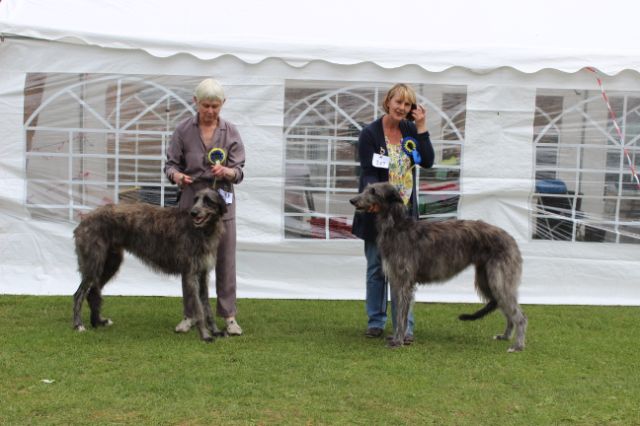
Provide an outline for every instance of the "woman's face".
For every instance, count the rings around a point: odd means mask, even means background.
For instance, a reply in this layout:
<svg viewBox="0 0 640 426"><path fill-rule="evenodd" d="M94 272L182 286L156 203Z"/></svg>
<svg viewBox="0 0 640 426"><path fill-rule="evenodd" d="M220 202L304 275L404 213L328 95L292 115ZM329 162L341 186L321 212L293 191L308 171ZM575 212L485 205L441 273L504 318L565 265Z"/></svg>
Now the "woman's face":
<svg viewBox="0 0 640 426"><path fill-rule="evenodd" d="M204 100L200 101L197 101L197 109L199 118L199 122L205 125L211 125L216 123L218 119L223 103L223 101L215 100Z"/></svg>
<svg viewBox="0 0 640 426"><path fill-rule="evenodd" d="M411 101L400 94L396 94L389 100L388 105L389 115L395 120L399 121L405 118L411 109Z"/></svg>

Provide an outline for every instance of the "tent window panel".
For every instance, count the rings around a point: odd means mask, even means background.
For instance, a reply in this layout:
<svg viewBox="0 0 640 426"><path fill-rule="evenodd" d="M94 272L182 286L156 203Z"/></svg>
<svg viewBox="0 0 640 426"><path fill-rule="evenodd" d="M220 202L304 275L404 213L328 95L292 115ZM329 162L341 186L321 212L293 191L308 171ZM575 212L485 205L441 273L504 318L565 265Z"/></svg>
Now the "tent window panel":
<svg viewBox="0 0 640 426"><path fill-rule="evenodd" d="M291 139L287 141L286 150L287 160L320 160L324 161L327 160L330 147L328 140L324 139L315 139L303 140Z"/></svg>
<svg viewBox="0 0 640 426"><path fill-rule="evenodd" d="M619 125L623 125L625 130L623 134L625 145L635 142L637 145L637 141L640 136L640 97L632 96L620 96L612 95L610 99L610 103ZM614 127L611 119L609 119L609 127L613 138L618 141L619 137Z"/></svg>
<svg viewBox="0 0 640 426"><path fill-rule="evenodd" d="M165 152L163 146L169 139L178 122L193 114L192 99L193 88L203 79L196 76L150 76L107 74L33 73L26 77L24 121L27 144L27 164L28 208L46 218L46 208L53 205L51 219L77 220L83 210L110 202L126 201L131 198L130 190L135 192L134 199L162 205L175 204L175 187L165 179L163 169ZM46 181L59 182L52 191ZM72 188L61 189L64 184L73 183Z"/></svg>
<svg viewBox="0 0 640 426"><path fill-rule="evenodd" d="M136 133L138 134L121 134L119 140L119 154L122 155L147 156L153 156L161 158L163 154L162 147L162 136L155 134Z"/></svg>
<svg viewBox="0 0 640 426"><path fill-rule="evenodd" d="M309 213L317 211L316 201L324 198L325 194L323 191L315 191L308 189L290 189L285 191L285 213Z"/></svg>
<svg viewBox="0 0 640 426"><path fill-rule="evenodd" d="M460 166L461 160L462 148L460 144L454 144L436 140L432 140L433 145L435 153L435 163L439 165L446 166ZM422 170L423 173L428 171Z"/></svg>
<svg viewBox="0 0 640 426"><path fill-rule="evenodd" d="M443 217L453 218L457 218L457 210L460 198L460 169L443 166L437 166L434 168L421 171L419 179L419 196L418 200L420 217L430 220L434 219L439 220Z"/></svg>
<svg viewBox="0 0 640 426"><path fill-rule="evenodd" d="M115 142L116 138L112 132L86 132L75 130L71 132L72 134L72 152L73 156L115 154Z"/></svg>
<svg viewBox="0 0 640 426"><path fill-rule="evenodd" d="M116 187L113 185L104 183L104 184L85 183L83 184L72 184L72 201L74 206L89 210L102 205L114 203L116 199ZM118 188L118 190L126 191L128 188Z"/></svg>
<svg viewBox="0 0 640 426"><path fill-rule="evenodd" d="M447 140L459 140L464 139L465 126L466 120L466 93L443 93L442 98L442 109L446 116L442 118L441 122L442 130L442 139Z"/></svg>
<svg viewBox="0 0 640 426"><path fill-rule="evenodd" d="M335 141L334 146L334 152L333 161L342 161L353 162L357 155L358 148L357 145L357 138L350 140L339 140Z"/></svg>
<svg viewBox="0 0 640 426"><path fill-rule="evenodd" d="M118 203L127 203L142 202L155 205L176 206L177 204L178 187L163 187L156 185L136 185L134 186L118 186Z"/></svg>
<svg viewBox="0 0 640 426"><path fill-rule="evenodd" d="M558 150L556 149L536 148L536 166L553 166L557 165L558 161Z"/></svg>
<svg viewBox="0 0 640 426"><path fill-rule="evenodd" d="M35 207L29 207L30 218L50 222L69 222L69 211L68 206L57 206ZM78 221L80 216L76 215L74 220Z"/></svg>
<svg viewBox="0 0 640 426"><path fill-rule="evenodd" d="M564 98L563 96L545 95L538 95L536 98L536 110L534 118L534 128L536 133L540 133L546 127L551 125L555 130L551 133L555 133L560 126L562 121L562 117Z"/></svg>
<svg viewBox="0 0 640 426"><path fill-rule="evenodd" d="M29 155L27 158L27 180L51 180L55 181L62 180L69 180L69 158L65 156L52 156L42 155L37 156Z"/></svg>
<svg viewBox="0 0 640 426"><path fill-rule="evenodd" d="M317 239L321 240L330 239L353 239L355 238L351 233L352 222L351 217L343 216L326 217L316 216L287 216L285 219L285 237L291 239Z"/></svg>
<svg viewBox="0 0 640 426"><path fill-rule="evenodd" d="M157 170L162 168L161 160L137 159L128 159L120 158L118 164L118 176L116 180L113 174L112 170L110 170L108 181L117 181L124 184L130 183L134 184L143 183L153 183L160 184L164 176L157 174Z"/></svg>
<svg viewBox="0 0 640 426"><path fill-rule="evenodd" d="M355 190L357 192L359 181L359 166L355 165L331 165L331 187L335 188Z"/></svg>
<svg viewBox="0 0 640 426"><path fill-rule="evenodd" d="M533 239L626 243L640 243L640 236L621 229L636 229L640 218L633 216L640 205L636 203L639 197L624 151L632 152L640 131L640 96L633 93L617 93L609 98L627 146L621 145L607 107L599 91L573 90L554 90L538 89L534 126L536 193L532 198L533 204L531 212L535 226ZM625 190L623 182L629 182Z"/></svg>
<svg viewBox="0 0 640 426"><path fill-rule="evenodd" d="M69 205L69 195L70 187L69 183L51 179L46 180L33 180L27 182L27 206L29 207L33 206L52 207L63 207Z"/></svg>
<svg viewBox="0 0 640 426"><path fill-rule="evenodd" d="M307 188L318 187L325 187L327 183L326 166L322 165L289 163L286 166L285 188L298 187L303 187Z"/></svg>
<svg viewBox="0 0 640 426"><path fill-rule="evenodd" d="M623 243L637 244L637 240L640 235L640 225L636 224L630 225L623 225L619 227L620 238L618 242Z"/></svg>
<svg viewBox="0 0 640 426"><path fill-rule="evenodd" d="M419 215L424 216L429 215L446 216L451 218L455 218L460 196L457 194L450 194L444 193L440 194L430 193L428 194L420 195L419 200Z"/></svg>
<svg viewBox="0 0 640 426"><path fill-rule="evenodd" d="M49 131L41 131L27 130L27 140L32 141L27 152L50 153L62 154L69 152L69 134L65 133Z"/></svg>

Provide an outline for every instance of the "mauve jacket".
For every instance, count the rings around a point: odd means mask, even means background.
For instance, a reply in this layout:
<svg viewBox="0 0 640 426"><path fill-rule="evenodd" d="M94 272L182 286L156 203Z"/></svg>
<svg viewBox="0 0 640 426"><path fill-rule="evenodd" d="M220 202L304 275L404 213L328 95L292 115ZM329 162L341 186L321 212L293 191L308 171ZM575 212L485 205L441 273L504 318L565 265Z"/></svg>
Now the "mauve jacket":
<svg viewBox="0 0 640 426"><path fill-rule="evenodd" d="M233 182L224 181L224 190L233 193L233 202L227 206L227 211L222 220L229 220L235 218L236 204L234 189L234 185L241 183L244 177L243 169L245 162L245 152L243 143L237 128L231 123L220 118L215 132L212 146L207 147L202 140L198 124L197 115L186 119L179 123L172 136L171 142L167 150L167 159L164 170L167 177L170 181L175 183L173 179L174 173L179 172L187 174L194 179L193 183L182 188L179 203L179 208L188 209L192 206L195 193L200 189L212 185L214 177L211 172L210 167L206 157L210 149L215 147L221 148L226 152L227 156L224 166L234 169L236 176Z"/></svg>
<svg viewBox="0 0 640 426"><path fill-rule="evenodd" d="M370 183L385 182L389 180L389 169L372 167L373 153L388 155L387 146L385 140L382 122L382 116L361 130L358 145L361 170L359 184L359 193ZM410 136L417 140L417 148L421 158L420 167L429 168L433 166L434 158L434 151L430 139L429 132L418 134L415 123L407 120L402 120L399 125L403 138ZM360 239L375 242L377 235L374 219L374 213L356 212L353 220L352 233ZM416 182L416 168L412 168L413 186L409 207L411 216L418 219L418 208ZM410 157L412 166L414 163L413 158Z"/></svg>

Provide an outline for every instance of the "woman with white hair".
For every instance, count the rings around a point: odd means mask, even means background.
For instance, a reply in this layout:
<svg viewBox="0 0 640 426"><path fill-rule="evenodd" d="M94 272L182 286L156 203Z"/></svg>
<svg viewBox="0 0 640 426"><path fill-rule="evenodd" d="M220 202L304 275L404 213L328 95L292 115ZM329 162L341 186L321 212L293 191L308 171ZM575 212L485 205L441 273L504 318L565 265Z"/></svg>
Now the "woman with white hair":
<svg viewBox="0 0 640 426"><path fill-rule="evenodd" d="M194 196L198 190L216 183L227 203L227 212L223 218L225 231L219 244L215 269L215 279L217 300L216 313L225 320L227 334L232 335L242 335L242 330L236 319L236 226L235 222L236 204L234 185L241 183L244 177L245 152L243 142L235 125L221 118L220 113L226 99L221 85L214 79L205 79L195 88L194 99L197 109L197 114L184 120L177 125L168 148L165 172L168 179L180 187L179 208L188 209L192 207ZM183 285L184 318L176 327L176 332L188 332L195 323L194 307L191 301L195 296Z"/></svg>

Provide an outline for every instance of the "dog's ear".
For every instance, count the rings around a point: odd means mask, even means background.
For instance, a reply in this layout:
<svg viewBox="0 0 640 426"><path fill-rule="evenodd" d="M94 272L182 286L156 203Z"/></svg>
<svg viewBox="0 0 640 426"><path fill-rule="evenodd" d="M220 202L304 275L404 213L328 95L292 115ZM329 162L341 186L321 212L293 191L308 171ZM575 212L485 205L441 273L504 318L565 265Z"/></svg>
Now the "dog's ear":
<svg viewBox="0 0 640 426"><path fill-rule="evenodd" d="M394 186L389 184L385 189L387 189L384 197L385 201L389 203L389 204L394 203L404 203L404 202L399 192Z"/></svg>
<svg viewBox="0 0 640 426"><path fill-rule="evenodd" d="M215 199L215 203L217 206L219 211L219 215L222 217L227 211L228 210L226 201L223 196L220 192L216 190L214 195L218 196Z"/></svg>
<svg viewBox="0 0 640 426"><path fill-rule="evenodd" d="M379 192L378 196L382 198L387 204L398 203L403 203L402 198L396 187L387 182L381 185L378 192Z"/></svg>

